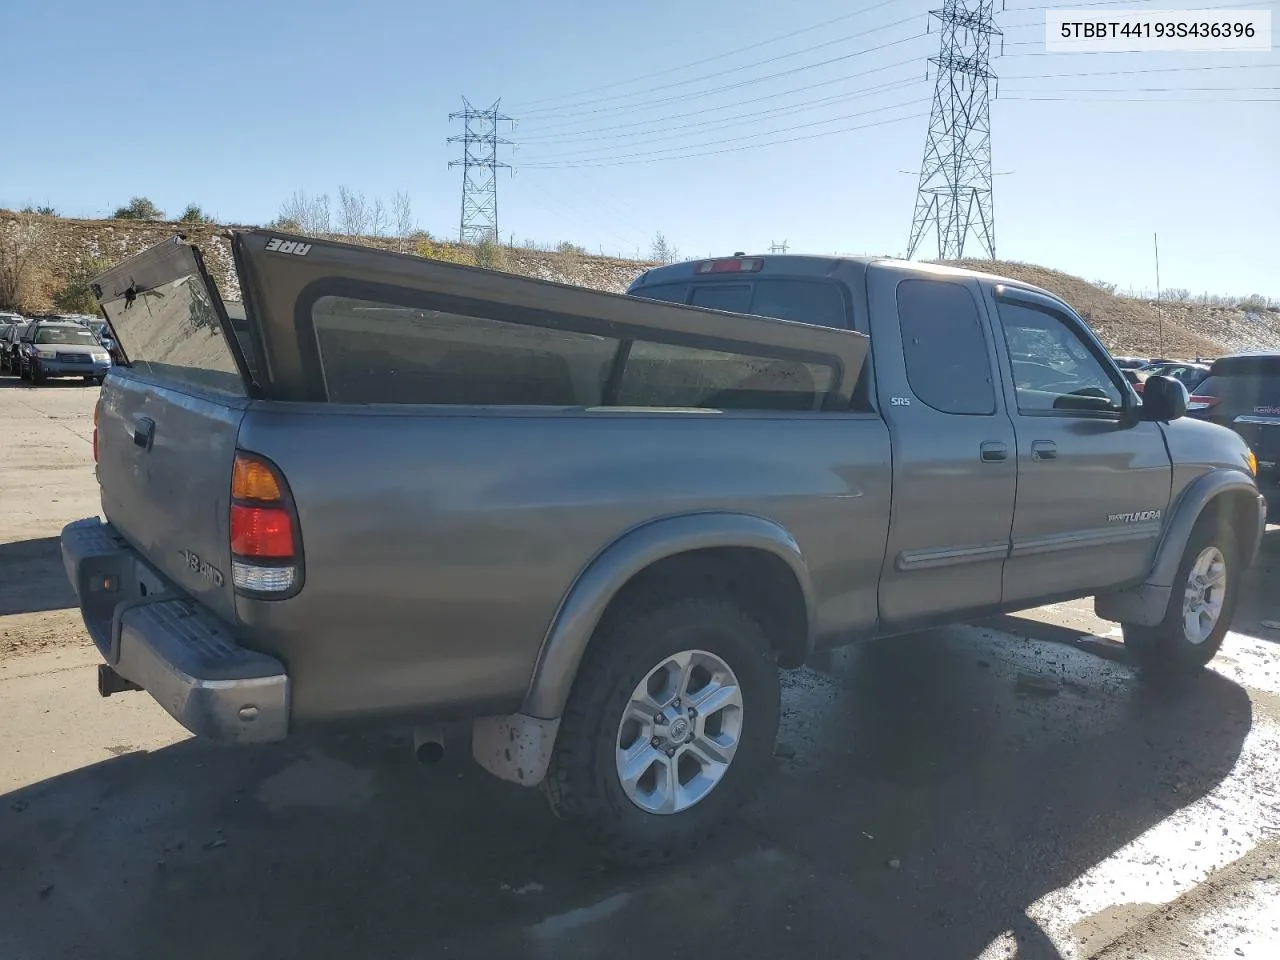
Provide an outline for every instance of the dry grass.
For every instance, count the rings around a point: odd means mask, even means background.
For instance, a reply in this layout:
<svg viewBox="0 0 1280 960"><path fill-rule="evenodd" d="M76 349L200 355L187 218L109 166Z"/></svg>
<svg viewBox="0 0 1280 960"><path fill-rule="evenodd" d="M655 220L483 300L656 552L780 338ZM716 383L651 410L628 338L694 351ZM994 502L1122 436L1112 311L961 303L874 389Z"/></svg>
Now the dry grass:
<svg viewBox="0 0 1280 960"><path fill-rule="evenodd" d="M1161 339L1161 311L1148 302L1114 295L1081 278L1043 267L1018 262L1000 261L962 260L950 264L1004 276L1043 288L1069 303L1091 326L1106 346L1118 354L1188 358L1219 355L1229 349L1228 345L1206 336L1187 326L1187 311L1163 306L1163 346Z"/></svg>

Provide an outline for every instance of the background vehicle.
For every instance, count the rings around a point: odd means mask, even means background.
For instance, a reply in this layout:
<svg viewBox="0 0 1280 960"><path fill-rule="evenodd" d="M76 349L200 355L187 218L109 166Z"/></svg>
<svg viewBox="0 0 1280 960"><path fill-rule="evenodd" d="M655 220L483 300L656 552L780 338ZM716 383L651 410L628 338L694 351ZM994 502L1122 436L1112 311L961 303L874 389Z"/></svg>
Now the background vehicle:
<svg viewBox="0 0 1280 960"><path fill-rule="evenodd" d="M1188 406L1190 416L1235 430L1246 441L1258 459L1258 483L1269 504L1269 513L1273 519L1280 515L1280 352L1259 352L1226 356L1213 361L1207 377L1195 387Z"/></svg>
<svg viewBox="0 0 1280 960"><path fill-rule="evenodd" d="M21 336L27 328L28 324L10 324L0 329L0 371L17 375L19 371L18 349Z"/></svg>
<svg viewBox="0 0 1280 960"><path fill-rule="evenodd" d="M1148 365L1149 361L1145 358L1131 357L1115 357L1114 359L1117 366L1122 369L1137 369Z"/></svg>
<svg viewBox="0 0 1280 960"><path fill-rule="evenodd" d="M1190 393L1194 392L1197 386L1208 376L1210 368L1208 364L1181 362L1156 363L1142 369L1143 379L1134 385L1138 392L1142 393L1142 384L1146 376L1157 375L1170 377L1182 383Z"/></svg>
<svg viewBox="0 0 1280 960"><path fill-rule="evenodd" d="M232 741L274 740L312 724L415 724L424 754L441 750L437 720L471 721L473 755L490 772L525 785L542 784L554 806L626 862L675 857L712 831L768 772L780 714L778 666L798 667L814 649L1093 594L1100 615L1122 622L1131 655L1154 675L1197 670L1214 656L1230 623L1241 572L1259 548L1261 510L1245 444L1230 432L1183 419L1186 391L1166 378L1149 378L1142 405L1080 317L1047 292L987 275L896 260L739 256L652 269L624 297L348 245L253 230L231 236L245 301L242 320L233 324L193 248L175 240L128 260L97 280L105 311L131 362L109 377L99 400L95 447L104 516L67 526L62 551L89 630L103 656L102 693L143 687L194 733Z"/></svg>
<svg viewBox="0 0 1280 960"><path fill-rule="evenodd" d="M69 321L33 321L21 335L18 352L19 376L36 384L43 383L47 378L77 376L100 383L111 367L111 360L106 350L89 329L77 323Z"/></svg>

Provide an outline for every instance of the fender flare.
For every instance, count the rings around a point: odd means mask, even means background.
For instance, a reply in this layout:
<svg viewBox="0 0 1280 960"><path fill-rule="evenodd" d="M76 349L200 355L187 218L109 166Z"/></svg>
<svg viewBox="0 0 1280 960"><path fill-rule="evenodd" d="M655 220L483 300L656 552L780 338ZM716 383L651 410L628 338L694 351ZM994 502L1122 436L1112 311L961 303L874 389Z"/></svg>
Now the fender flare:
<svg viewBox="0 0 1280 960"><path fill-rule="evenodd" d="M1101 619L1150 626L1158 624L1164 617L1175 576L1193 529L1204 512L1219 497L1242 493L1260 503L1257 530L1238 531L1247 566L1256 556L1265 526L1265 508L1254 479L1241 471L1219 468L1202 475L1185 488L1171 510L1171 516L1158 545L1153 565L1142 583L1124 589L1098 594L1095 600L1095 612Z"/></svg>
<svg viewBox="0 0 1280 960"><path fill-rule="evenodd" d="M521 712L530 717L551 720L561 716L584 652L600 620L612 599L633 577L657 561L693 550L730 547L760 549L781 558L791 570L803 594L809 621L806 649L813 649L815 598L808 568L797 542L782 526L771 520L748 514L703 512L659 518L623 533L592 558L567 591L543 640Z"/></svg>

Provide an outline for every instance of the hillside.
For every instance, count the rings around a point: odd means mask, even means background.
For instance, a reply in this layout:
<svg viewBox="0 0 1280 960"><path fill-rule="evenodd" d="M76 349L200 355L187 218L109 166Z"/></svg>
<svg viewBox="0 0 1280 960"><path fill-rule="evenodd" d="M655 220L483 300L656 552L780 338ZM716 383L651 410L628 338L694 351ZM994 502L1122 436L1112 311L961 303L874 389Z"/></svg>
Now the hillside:
<svg viewBox="0 0 1280 960"><path fill-rule="evenodd" d="M1107 346L1116 353L1187 358L1216 355L1237 350L1280 348L1280 308L1247 311L1237 306L1219 306L1194 302L1156 304L1152 301L1115 295L1084 279L1039 266L1015 262L965 260L954 264L995 273L1044 287L1072 304L1090 323ZM225 299L240 299L228 242L234 226L123 220L83 220L49 217L35 217L41 240L40 261L23 299L23 309L30 313L54 310L52 295L92 259L116 263L181 230L200 247ZM498 267L518 274L622 293L633 279L653 264L590 255L578 250L550 251L497 247ZM336 238L390 250L425 251L437 259L475 263L475 250L417 235L403 240L392 237ZM18 215L0 209L0 239L18 225ZM1161 312L1164 336L1161 347Z"/></svg>
<svg viewBox="0 0 1280 960"><path fill-rule="evenodd" d="M1164 356L1181 359L1212 357L1228 352L1280 348L1280 309L1248 311L1235 306L1217 306L1192 302L1172 303L1114 295L1087 280L1040 266L1004 261L963 260L951 264L997 274L1045 288L1068 302L1088 321L1102 341L1117 355ZM1161 314L1163 318L1163 347L1161 346Z"/></svg>

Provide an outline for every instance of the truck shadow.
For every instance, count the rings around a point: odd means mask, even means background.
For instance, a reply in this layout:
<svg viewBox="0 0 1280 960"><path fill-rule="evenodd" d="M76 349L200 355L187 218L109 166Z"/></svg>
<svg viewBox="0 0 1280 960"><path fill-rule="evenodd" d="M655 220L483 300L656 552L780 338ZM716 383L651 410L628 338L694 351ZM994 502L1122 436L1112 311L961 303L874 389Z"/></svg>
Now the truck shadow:
<svg viewBox="0 0 1280 960"><path fill-rule="evenodd" d="M72 608L77 608L77 601L63 567L59 536L0 543L0 616Z"/></svg>
<svg viewBox="0 0 1280 960"><path fill-rule="evenodd" d="M1059 957L1051 941L1025 916L1028 907L1217 786L1231 769L1252 723L1244 689L1211 672L1171 695L1144 687L1123 667L1062 644L970 626L854 647L827 656L820 667L787 675L777 775L726 837L669 869L633 874L603 864L571 826L554 820L536 793L495 781L470 764L463 747L433 769L414 766L398 737L312 737L269 748L220 748L189 740L150 754L117 749L123 755L13 793L0 801L0 956L351 957L649 957L657 950L717 957L974 957L1007 930L1017 937L1022 960Z"/></svg>

